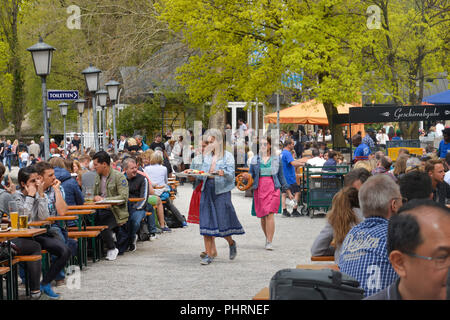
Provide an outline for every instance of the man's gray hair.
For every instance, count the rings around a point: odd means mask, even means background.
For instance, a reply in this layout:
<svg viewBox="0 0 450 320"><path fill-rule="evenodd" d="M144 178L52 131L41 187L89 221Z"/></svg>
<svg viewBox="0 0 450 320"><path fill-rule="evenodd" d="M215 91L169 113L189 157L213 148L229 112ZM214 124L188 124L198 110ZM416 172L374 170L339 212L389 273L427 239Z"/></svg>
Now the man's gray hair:
<svg viewBox="0 0 450 320"><path fill-rule="evenodd" d="M400 188L389 175L381 174L379 175L371 176L361 187L358 195L360 206L364 216L365 217L377 216L388 217L390 202L396 197L401 197Z"/></svg>
<svg viewBox="0 0 450 320"><path fill-rule="evenodd" d="M127 169L130 162L134 162L136 165L136 160L130 157L128 157L122 161L122 167L125 171Z"/></svg>

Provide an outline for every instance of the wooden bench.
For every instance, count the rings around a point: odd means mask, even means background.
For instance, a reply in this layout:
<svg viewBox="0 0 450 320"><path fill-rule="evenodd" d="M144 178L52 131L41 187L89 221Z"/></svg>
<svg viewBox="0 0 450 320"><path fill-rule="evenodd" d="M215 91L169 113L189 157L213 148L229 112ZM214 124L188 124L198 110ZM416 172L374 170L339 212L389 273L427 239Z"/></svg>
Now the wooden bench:
<svg viewBox="0 0 450 320"><path fill-rule="evenodd" d="M333 256L311 256L311 261L335 261L335 257Z"/></svg>
<svg viewBox="0 0 450 320"><path fill-rule="evenodd" d="M38 261L42 259L42 256L40 255L25 255L21 256L15 256L14 258L18 260L18 262L33 262Z"/></svg>
<svg viewBox="0 0 450 320"><path fill-rule="evenodd" d="M8 267L0 267L0 300L4 300L3 289L3 276L8 275L10 272L10 268Z"/></svg>
<svg viewBox="0 0 450 320"><path fill-rule="evenodd" d="M100 231L100 232L104 230L109 228L109 227L105 225L102 225L98 226L87 226L86 225L85 230L81 230L84 231ZM81 231L77 228L79 227L69 227L66 229L70 232L74 232Z"/></svg>
<svg viewBox="0 0 450 320"><path fill-rule="evenodd" d="M42 257L41 255L19 255L14 257L15 262L14 264L22 262L34 262L39 261L43 258ZM30 290L30 277L28 271L27 264L24 264L24 269L26 282L25 283L26 292L26 296L30 296L31 295Z"/></svg>
<svg viewBox="0 0 450 320"><path fill-rule="evenodd" d="M306 265L298 265L297 264L296 269L308 269L315 270L328 269L332 269L338 271L340 270L336 264L308 264ZM266 287L262 289L251 299L254 300L270 300L270 292L269 287Z"/></svg>
<svg viewBox="0 0 450 320"><path fill-rule="evenodd" d="M10 268L8 267L0 267L0 275L4 275L8 273L10 270Z"/></svg>
<svg viewBox="0 0 450 320"><path fill-rule="evenodd" d="M100 260L100 244L98 241L98 237L102 231L96 230L90 230L88 231L68 231L68 237L78 241L78 254L80 270L82 270L83 262L87 267L87 243L85 240L89 238L94 240L92 244L93 246L93 262L95 263L97 259L97 254ZM99 249L98 251L97 253L97 249Z"/></svg>

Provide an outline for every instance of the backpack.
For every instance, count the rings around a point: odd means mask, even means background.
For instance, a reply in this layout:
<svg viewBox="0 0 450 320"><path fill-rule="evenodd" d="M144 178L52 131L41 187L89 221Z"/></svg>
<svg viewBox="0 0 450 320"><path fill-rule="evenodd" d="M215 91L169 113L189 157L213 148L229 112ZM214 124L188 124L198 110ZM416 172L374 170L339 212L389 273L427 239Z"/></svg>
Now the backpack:
<svg viewBox="0 0 450 320"><path fill-rule="evenodd" d="M330 269L311 270L307 269L281 269L272 278L270 282L270 300L360 300L364 298L364 290L359 287L359 282L346 274Z"/></svg>
<svg viewBox="0 0 450 320"><path fill-rule="evenodd" d="M140 241L148 241L150 238L150 233L148 228L147 219L143 219L140 224L140 226L138 231L137 233L139 242Z"/></svg>
<svg viewBox="0 0 450 320"><path fill-rule="evenodd" d="M169 228L182 228L183 226L183 222L185 222L185 218L173 204L169 201L167 201L167 202L164 206L164 218L166 223Z"/></svg>

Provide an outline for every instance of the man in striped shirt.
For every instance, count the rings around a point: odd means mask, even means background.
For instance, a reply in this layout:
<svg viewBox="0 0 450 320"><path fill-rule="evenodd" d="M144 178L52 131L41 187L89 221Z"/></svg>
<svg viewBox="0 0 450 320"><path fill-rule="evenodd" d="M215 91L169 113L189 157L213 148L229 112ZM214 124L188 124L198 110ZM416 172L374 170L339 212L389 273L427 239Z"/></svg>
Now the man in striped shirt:
<svg viewBox="0 0 450 320"><path fill-rule="evenodd" d="M125 175L128 181L129 191L129 198L144 198L144 200L139 202L129 202L128 205L129 216L128 223L128 251L136 251L137 234L141 221L146 217L146 205L149 194L149 185L147 179L143 175L137 174L138 168L136 161L132 158L127 158L122 162L122 166Z"/></svg>
<svg viewBox="0 0 450 320"><path fill-rule="evenodd" d="M402 205L402 198L399 187L391 178L386 175L377 175L369 178L361 187L359 191L359 203L365 220L351 229L343 242L340 256L338 264L340 271L355 278L360 283L360 287L365 290L365 297L370 296L382 290L391 284L398 277L390 263L387 251L386 243L388 227L388 222L391 216L395 215Z"/></svg>

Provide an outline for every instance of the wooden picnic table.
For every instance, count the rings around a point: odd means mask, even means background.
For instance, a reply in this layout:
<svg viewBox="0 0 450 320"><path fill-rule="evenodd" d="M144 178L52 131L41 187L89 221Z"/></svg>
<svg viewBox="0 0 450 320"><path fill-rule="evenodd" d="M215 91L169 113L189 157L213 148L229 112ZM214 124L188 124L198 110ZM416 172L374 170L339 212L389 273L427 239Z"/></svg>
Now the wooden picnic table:
<svg viewBox="0 0 450 320"><path fill-rule="evenodd" d="M51 224L51 222L46 220L41 220L43 221L33 221L28 223L28 226L31 227L41 227L46 226Z"/></svg>
<svg viewBox="0 0 450 320"><path fill-rule="evenodd" d="M0 233L0 240L3 241L20 237L24 237L29 238L48 232L46 231L48 230L44 229L31 228L29 229L21 230L4 232Z"/></svg>
<svg viewBox="0 0 450 320"><path fill-rule="evenodd" d="M46 220L52 222L60 221L64 221L77 220L78 218L77 216L69 215L62 215L60 216L52 216L47 218Z"/></svg>
<svg viewBox="0 0 450 320"><path fill-rule="evenodd" d="M24 238L31 238L38 235L46 233L47 231L46 229L38 228L33 228L29 229L4 232L0 233L0 241L4 241L13 239L21 237ZM8 241L8 249L9 257L8 261L9 273L10 273L9 278L10 283L9 284L12 289L13 287L14 280L13 278L14 274L12 266L13 266L11 250L11 243L12 242ZM8 299L10 300L18 298L18 294L17 290L11 290L8 294Z"/></svg>
<svg viewBox="0 0 450 320"><path fill-rule="evenodd" d="M72 205L68 206L68 210L82 210L95 209L93 210L100 209L109 209L113 206L110 204L98 204L90 203L86 203L82 205Z"/></svg>
<svg viewBox="0 0 450 320"><path fill-rule="evenodd" d="M129 198L128 201L131 202L140 202L146 199L144 198Z"/></svg>
<svg viewBox="0 0 450 320"><path fill-rule="evenodd" d="M65 213L65 215L88 215L96 212L92 209L84 209L82 210L70 210Z"/></svg>

